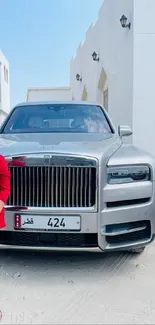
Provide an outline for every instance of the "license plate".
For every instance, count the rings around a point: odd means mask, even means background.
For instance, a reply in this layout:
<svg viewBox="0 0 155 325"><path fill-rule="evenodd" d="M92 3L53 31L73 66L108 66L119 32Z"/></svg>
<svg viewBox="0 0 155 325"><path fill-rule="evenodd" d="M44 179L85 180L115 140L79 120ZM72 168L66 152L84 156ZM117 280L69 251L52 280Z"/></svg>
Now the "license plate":
<svg viewBox="0 0 155 325"><path fill-rule="evenodd" d="M81 229L80 218L80 216L47 216L35 215L28 217L30 216L24 215L20 215L20 219L19 226L18 228L23 229L29 229L46 230L50 231L51 230L59 230L64 231L68 230L77 231Z"/></svg>

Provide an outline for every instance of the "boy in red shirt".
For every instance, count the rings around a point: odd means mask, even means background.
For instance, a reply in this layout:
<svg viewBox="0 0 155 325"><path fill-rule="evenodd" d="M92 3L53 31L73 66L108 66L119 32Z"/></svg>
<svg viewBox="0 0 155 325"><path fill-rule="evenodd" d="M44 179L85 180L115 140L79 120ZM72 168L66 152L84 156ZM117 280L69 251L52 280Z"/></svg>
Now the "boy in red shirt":
<svg viewBox="0 0 155 325"><path fill-rule="evenodd" d="M4 228L6 227L4 211L4 206L6 203L10 194L10 174L7 163L5 159L1 154L0 156L0 228Z"/></svg>

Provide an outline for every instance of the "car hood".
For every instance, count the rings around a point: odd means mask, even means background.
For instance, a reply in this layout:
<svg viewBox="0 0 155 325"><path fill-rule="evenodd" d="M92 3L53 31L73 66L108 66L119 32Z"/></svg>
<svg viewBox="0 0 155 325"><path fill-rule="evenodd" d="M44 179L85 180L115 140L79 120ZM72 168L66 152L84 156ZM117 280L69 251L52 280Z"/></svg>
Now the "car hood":
<svg viewBox="0 0 155 325"><path fill-rule="evenodd" d="M5 156L23 155L27 154L36 153L57 153L79 155L83 155L91 157L95 157L100 160L104 159L107 160L112 154L118 150L122 143L120 137L116 134L81 134L74 133L70 134L64 133L56 133L52 134L48 133L38 134L34 134L26 134L0 135L0 153Z"/></svg>

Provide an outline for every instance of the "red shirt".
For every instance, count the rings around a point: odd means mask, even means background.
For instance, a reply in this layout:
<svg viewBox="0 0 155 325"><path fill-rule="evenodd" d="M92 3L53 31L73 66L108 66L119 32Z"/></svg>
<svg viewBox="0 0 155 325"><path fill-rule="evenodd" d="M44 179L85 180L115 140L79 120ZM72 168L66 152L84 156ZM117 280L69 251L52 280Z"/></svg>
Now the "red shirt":
<svg viewBox="0 0 155 325"><path fill-rule="evenodd" d="M0 156L0 200L6 203L10 194L10 174L7 163L6 162L5 158L1 155ZM0 228L2 228L6 227L4 211L4 207L0 213Z"/></svg>

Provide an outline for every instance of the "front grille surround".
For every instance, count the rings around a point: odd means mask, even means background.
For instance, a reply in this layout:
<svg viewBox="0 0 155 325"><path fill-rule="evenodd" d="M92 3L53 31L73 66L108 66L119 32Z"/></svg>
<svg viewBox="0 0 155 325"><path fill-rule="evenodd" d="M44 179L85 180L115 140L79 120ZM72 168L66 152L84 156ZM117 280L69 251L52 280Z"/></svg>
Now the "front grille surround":
<svg viewBox="0 0 155 325"><path fill-rule="evenodd" d="M34 165L26 165L24 166L10 166L11 178L11 193L7 203L7 207L15 207L48 208L56 208L60 209L69 208L91 209L96 207L97 199L97 166L91 165L79 164L76 166L71 166L56 165L52 166Z"/></svg>

